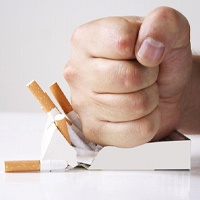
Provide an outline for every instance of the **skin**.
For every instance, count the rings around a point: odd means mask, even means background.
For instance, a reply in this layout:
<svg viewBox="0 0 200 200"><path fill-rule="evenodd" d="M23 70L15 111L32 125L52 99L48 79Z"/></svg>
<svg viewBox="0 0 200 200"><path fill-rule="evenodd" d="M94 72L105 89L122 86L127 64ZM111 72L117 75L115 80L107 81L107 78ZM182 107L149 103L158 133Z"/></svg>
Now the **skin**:
<svg viewBox="0 0 200 200"><path fill-rule="evenodd" d="M101 145L112 145L120 147L132 147L143 144L152 140L159 140L175 130L189 133L200 132L200 129L197 121L200 117L200 104L198 100L200 97L200 83L199 57L192 57L190 42L190 27L186 18L180 13L172 8L164 7L159 7L148 14L145 18L141 17L110 17L97 20L90 22L79 27L74 31L71 41L72 45L72 53L64 71L64 76L70 86L72 105L74 109L80 117L83 125L83 132L87 139Z"/></svg>

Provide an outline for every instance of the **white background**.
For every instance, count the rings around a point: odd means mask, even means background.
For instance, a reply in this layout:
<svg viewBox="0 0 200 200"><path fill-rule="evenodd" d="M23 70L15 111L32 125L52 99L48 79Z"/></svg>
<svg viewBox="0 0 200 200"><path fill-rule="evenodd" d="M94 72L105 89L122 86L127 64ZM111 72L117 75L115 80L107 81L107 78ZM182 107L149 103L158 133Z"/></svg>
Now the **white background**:
<svg viewBox="0 0 200 200"><path fill-rule="evenodd" d="M196 0L161 0L110 0L22 0L0 0L0 111L17 112L41 112L39 105L34 98L26 88L26 84L33 79L37 80L44 90L49 92L48 87L51 83L57 81L69 98L69 89L62 76L62 72L65 64L70 56L70 38L73 31L77 26L92 20L108 16L133 15L137 15L144 16L153 9L162 5L170 6L182 12L188 19L191 25L191 40L193 50L198 51L200 48L200 42L199 38L200 32L200 27L199 23L200 15L200 3Z"/></svg>

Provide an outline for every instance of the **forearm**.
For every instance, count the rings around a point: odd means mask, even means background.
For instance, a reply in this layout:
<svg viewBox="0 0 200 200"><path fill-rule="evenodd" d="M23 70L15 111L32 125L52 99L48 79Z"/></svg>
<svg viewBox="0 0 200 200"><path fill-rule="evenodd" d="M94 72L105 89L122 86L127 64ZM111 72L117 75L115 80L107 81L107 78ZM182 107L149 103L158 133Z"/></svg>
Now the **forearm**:
<svg viewBox="0 0 200 200"><path fill-rule="evenodd" d="M200 134L200 56L193 56L193 67L190 82L189 80L188 86L186 90L185 97L184 95L181 110L180 123L178 128L182 133L195 134Z"/></svg>

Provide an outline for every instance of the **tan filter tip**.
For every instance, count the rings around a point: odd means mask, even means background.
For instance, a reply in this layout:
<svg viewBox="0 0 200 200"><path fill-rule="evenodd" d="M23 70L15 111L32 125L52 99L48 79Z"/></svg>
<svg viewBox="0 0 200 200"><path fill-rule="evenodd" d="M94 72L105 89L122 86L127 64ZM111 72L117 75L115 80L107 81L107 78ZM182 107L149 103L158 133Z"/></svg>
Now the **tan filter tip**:
<svg viewBox="0 0 200 200"><path fill-rule="evenodd" d="M50 112L54 107L55 109L55 105L54 104L49 97L41 88L35 80L31 81L28 85L27 83L27 87L32 93L39 102L40 103L42 107L45 112Z"/></svg>
<svg viewBox="0 0 200 200"><path fill-rule="evenodd" d="M40 171L40 161L38 160L26 161L22 161L18 160L20 161L6 161L4 162L5 168L5 172L29 172Z"/></svg>
<svg viewBox="0 0 200 200"><path fill-rule="evenodd" d="M71 105L63 92L58 84L59 83L54 82L56 83L54 83L49 87L53 95L57 101L64 112L66 114L67 114L73 110Z"/></svg>

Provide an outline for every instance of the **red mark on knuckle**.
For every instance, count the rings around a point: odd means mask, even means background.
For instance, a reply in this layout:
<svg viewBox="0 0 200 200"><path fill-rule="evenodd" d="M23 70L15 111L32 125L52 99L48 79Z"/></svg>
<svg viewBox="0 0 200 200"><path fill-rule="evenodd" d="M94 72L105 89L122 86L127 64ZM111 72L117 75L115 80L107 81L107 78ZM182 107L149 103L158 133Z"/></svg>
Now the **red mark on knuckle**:
<svg viewBox="0 0 200 200"><path fill-rule="evenodd" d="M146 94L143 92L138 92L133 96L135 96L133 100L133 109L138 116L143 116L146 112L146 111L148 108L148 102L149 104Z"/></svg>
<svg viewBox="0 0 200 200"><path fill-rule="evenodd" d="M119 36L117 44L119 52L120 52L120 54L126 55L128 57L132 57L133 53L133 48L132 41L131 37L127 34L123 33L124 34L120 34L120 36Z"/></svg>
<svg viewBox="0 0 200 200"><path fill-rule="evenodd" d="M118 66L118 70L117 74L120 79L121 84L123 87L125 92L132 92L137 90L137 88L140 88L141 83L142 85L141 76L138 69L132 65L130 67L130 63L124 64L123 62L123 64Z"/></svg>

